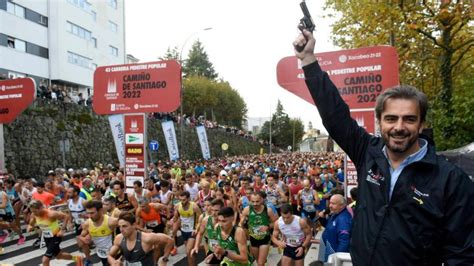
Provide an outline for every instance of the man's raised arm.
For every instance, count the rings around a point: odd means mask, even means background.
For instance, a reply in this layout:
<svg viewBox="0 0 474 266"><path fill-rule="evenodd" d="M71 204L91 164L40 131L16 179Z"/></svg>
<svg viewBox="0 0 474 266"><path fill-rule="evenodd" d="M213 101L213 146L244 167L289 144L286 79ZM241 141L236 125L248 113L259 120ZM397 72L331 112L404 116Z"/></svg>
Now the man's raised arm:
<svg viewBox="0 0 474 266"><path fill-rule="evenodd" d="M304 72L306 84L322 118L323 124L329 134L336 142L349 156L352 160L357 165L365 152L370 136L363 128L358 126L357 122L351 118L349 108L340 95L336 87L330 79L327 73L322 71L314 54L315 40L312 33L304 29L302 33L293 43L294 47L305 47L299 52L295 49L296 57L301 60L301 64Z"/></svg>

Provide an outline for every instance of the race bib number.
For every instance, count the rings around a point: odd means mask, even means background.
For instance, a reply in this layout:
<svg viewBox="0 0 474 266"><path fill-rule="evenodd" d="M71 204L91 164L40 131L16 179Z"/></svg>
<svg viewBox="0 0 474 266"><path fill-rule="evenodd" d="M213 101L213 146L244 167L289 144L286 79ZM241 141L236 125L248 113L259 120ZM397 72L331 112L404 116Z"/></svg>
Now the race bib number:
<svg viewBox="0 0 474 266"><path fill-rule="evenodd" d="M273 204L276 205L277 203L277 198L273 197L269 197L269 201Z"/></svg>
<svg viewBox="0 0 474 266"><path fill-rule="evenodd" d="M189 231L193 229L193 222L182 222L181 225L181 229L184 231Z"/></svg>
<svg viewBox="0 0 474 266"><path fill-rule="evenodd" d="M210 247L214 247L218 245L218 240L213 239L209 239L209 245Z"/></svg>
<svg viewBox="0 0 474 266"><path fill-rule="evenodd" d="M0 215L6 215L6 213L5 209L0 209Z"/></svg>
<svg viewBox="0 0 474 266"><path fill-rule="evenodd" d="M292 246L296 246L299 245L300 240L298 236L294 235L288 235L286 236L287 244L288 244Z"/></svg>
<svg viewBox="0 0 474 266"><path fill-rule="evenodd" d="M254 235L260 237L265 236L267 233L267 231L263 231L262 229L266 226L255 226L257 227L253 227L252 230Z"/></svg>
<svg viewBox="0 0 474 266"><path fill-rule="evenodd" d="M315 205L307 205L303 208L308 212L314 212L316 210L314 206Z"/></svg>
<svg viewBox="0 0 474 266"><path fill-rule="evenodd" d="M54 235L51 229L49 228L41 228L42 232L44 238L50 238L54 237Z"/></svg>
<svg viewBox="0 0 474 266"><path fill-rule="evenodd" d="M147 227L156 227L160 224L157 223L159 222L155 220L154 221L150 221L146 223Z"/></svg>
<svg viewBox="0 0 474 266"><path fill-rule="evenodd" d="M125 265L128 266L142 266L142 263L140 262L132 262L134 263L126 261L125 260Z"/></svg>
<svg viewBox="0 0 474 266"><path fill-rule="evenodd" d="M99 248L98 247L97 252L98 257L103 258L107 258L108 253L108 249L103 249Z"/></svg>

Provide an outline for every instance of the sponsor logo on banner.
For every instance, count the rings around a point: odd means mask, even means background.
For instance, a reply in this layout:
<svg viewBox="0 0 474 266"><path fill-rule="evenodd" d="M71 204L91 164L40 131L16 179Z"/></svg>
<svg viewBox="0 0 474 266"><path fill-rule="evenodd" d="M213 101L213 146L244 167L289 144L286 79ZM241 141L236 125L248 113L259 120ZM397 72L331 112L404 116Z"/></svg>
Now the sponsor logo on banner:
<svg viewBox="0 0 474 266"><path fill-rule="evenodd" d="M208 141L206 131L204 126L197 126L196 129L197 133L201 148L203 158L207 160L211 158L211 156Z"/></svg>
<svg viewBox="0 0 474 266"><path fill-rule="evenodd" d="M166 122L162 122L162 128L164 133L167 146L170 160L174 161L179 159L179 153L176 135L174 125L172 121L164 121Z"/></svg>
<svg viewBox="0 0 474 266"><path fill-rule="evenodd" d="M180 101L181 77L181 65L175 60L168 60L164 61L140 63L136 64L113 65L98 67L94 73L94 86L93 109L98 114L113 114L136 113L163 112L173 112L179 107Z"/></svg>
<svg viewBox="0 0 474 266"><path fill-rule="evenodd" d="M126 144L143 144L144 142L143 134L137 133L132 133L130 134L126 134Z"/></svg>
<svg viewBox="0 0 474 266"><path fill-rule="evenodd" d="M139 180L143 183L143 178L145 177L146 167L146 146L144 145L146 142L146 120L144 114L124 114L125 134L125 152L126 156L125 163L125 175L127 190L133 190L133 181Z"/></svg>
<svg viewBox="0 0 474 266"><path fill-rule="evenodd" d="M118 159L121 167L125 167L125 143L124 122L123 115L110 115L108 118L114 140L115 145Z"/></svg>
<svg viewBox="0 0 474 266"><path fill-rule="evenodd" d="M127 146L126 153L128 155L143 155L143 148L142 146L132 147L134 146L129 146L128 148Z"/></svg>
<svg viewBox="0 0 474 266"><path fill-rule="evenodd" d="M13 122L17 116L21 114L34 100L36 96L36 84L32 78L21 78L17 79L4 80L0 81L0 124L7 124Z"/></svg>

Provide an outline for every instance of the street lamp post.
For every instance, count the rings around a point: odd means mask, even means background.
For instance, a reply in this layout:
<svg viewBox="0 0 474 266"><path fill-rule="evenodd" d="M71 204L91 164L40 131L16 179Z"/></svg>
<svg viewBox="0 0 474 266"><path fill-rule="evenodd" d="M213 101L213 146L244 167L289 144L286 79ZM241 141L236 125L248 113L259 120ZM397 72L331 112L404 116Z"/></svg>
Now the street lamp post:
<svg viewBox="0 0 474 266"><path fill-rule="evenodd" d="M194 32L187 37L181 48L179 56L179 60L181 67L181 72L180 79L181 77L180 84L181 82L180 95L180 116L181 114L180 123L180 146L181 150L180 154L180 158L183 158L183 150L184 137L183 132L184 134L184 130L183 101L184 92L183 81L183 64L182 57L183 51L187 43L191 38L197 34L202 31L205 31L212 30L212 27L208 27L203 29L199 31Z"/></svg>

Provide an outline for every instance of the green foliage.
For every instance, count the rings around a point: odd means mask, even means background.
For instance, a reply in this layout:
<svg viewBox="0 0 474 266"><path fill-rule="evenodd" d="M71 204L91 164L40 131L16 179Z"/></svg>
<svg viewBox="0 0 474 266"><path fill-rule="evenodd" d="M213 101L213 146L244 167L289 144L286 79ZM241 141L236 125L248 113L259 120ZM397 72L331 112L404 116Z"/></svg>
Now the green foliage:
<svg viewBox="0 0 474 266"><path fill-rule="evenodd" d="M217 79L218 75L215 71L213 65L209 60L208 56L204 49L201 42L198 39L193 45L190 52L189 51L188 59L185 60L183 71L185 77L195 76L194 75L207 77L207 78L212 80Z"/></svg>
<svg viewBox="0 0 474 266"><path fill-rule="evenodd" d="M247 111L246 105L244 101L237 91L232 88L229 83L222 81L214 81L202 76L190 76L184 80L184 87L183 104L184 113L191 114L195 116L204 115L207 119L212 119L222 124L235 126L241 129L242 121L245 119Z"/></svg>
<svg viewBox="0 0 474 266"><path fill-rule="evenodd" d="M396 48L399 56L400 76L400 83L413 85L426 93L432 103L434 108L430 114L428 123L433 127L435 134L435 139L438 149L455 148L474 140L472 133L459 129L468 128L473 115L465 112L463 106L471 100L465 98L474 88L472 80L474 55L474 43L471 4L467 1L404 1L382 0L378 1L366 0L351 1L341 0L326 0L326 10L337 10L342 16L333 26L333 39L335 44L348 49L369 46L390 44Z"/></svg>
<svg viewBox="0 0 474 266"><path fill-rule="evenodd" d="M272 143L282 148L286 148L287 146L291 146L294 148L300 143L301 139L304 134L304 127L303 122L299 119L292 119L284 112L284 108L279 100L278 102L275 113L272 115L271 126L269 121L265 122L258 137L261 139L269 141L270 139L270 129L271 127L272 139Z"/></svg>
<svg viewBox="0 0 474 266"><path fill-rule="evenodd" d="M56 126L57 130L60 131L64 131L66 130L66 126L64 122L65 121L59 121Z"/></svg>
<svg viewBox="0 0 474 266"><path fill-rule="evenodd" d="M81 135L83 132L81 127L80 126L76 126L73 131L74 134L77 135Z"/></svg>
<svg viewBox="0 0 474 266"><path fill-rule="evenodd" d="M161 60L179 60L179 54L178 47L176 46L172 48L168 47L168 48L164 56L158 58Z"/></svg>
<svg viewBox="0 0 474 266"><path fill-rule="evenodd" d="M94 119L93 118L89 113L84 112L79 114L78 113L77 120L78 122L82 124L92 124Z"/></svg>

